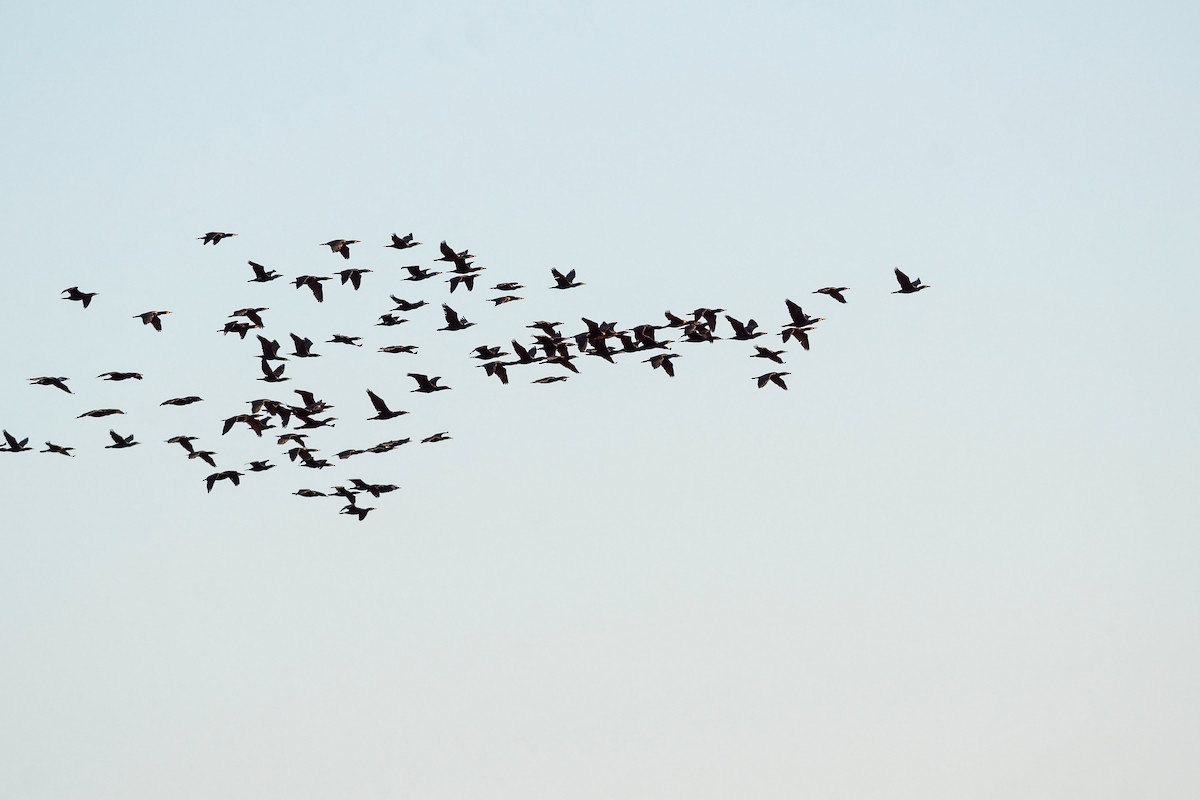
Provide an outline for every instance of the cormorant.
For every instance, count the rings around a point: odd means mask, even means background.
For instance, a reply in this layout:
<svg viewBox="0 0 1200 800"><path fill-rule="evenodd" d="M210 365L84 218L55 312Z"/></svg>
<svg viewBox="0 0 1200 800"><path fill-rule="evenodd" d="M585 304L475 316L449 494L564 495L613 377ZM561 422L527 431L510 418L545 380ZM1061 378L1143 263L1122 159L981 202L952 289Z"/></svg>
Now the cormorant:
<svg viewBox="0 0 1200 800"><path fill-rule="evenodd" d="M909 277L898 268L894 269L895 276L901 288L891 293L915 293L930 287L922 283L920 278L911 281Z"/></svg>
<svg viewBox="0 0 1200 800"><path fill-rule="evenodd" d="M76 285L65 290L61 293L69 295L61 299L82 302L84 308L88 307L93 297L97 296L98 293L94 292L89 293L80 291Z"/></svg>
<svg viewBox="0 0 1200 800"><path fill-rule="evenodd" d="M557 268L551 268L552 276L556 280L556 285L549 288L560 289L569 289L584 285L584 282L575 282L576 272L574 268L564 275Z"/></svg>
<svg viewBox="0 0 1200 800"><path fill-rule="evenodd" d="M847 287L825 287L812 292L828 295L839 303L846 304L847 302L842 293L850 289Z"/></svg>
<svg viewBox="0 0 1200 800"><path fill-rule="evenodd" d="M162 326L161 317L171 313L170 311L149 311L134 316L134 318L140 318L144 325L149 324L157 331L161 332Z"/></svg>
<svg viewBox="0 0 1200 800"><path fill-rule="evenodd" d="M223 239L237 236L238 234L234 233L218 232L212 231L214 232L208 232L201 237L197 237L198 240L202 240L202 244L206 245L210 243L216 245Z"/></svg>
<svg viewBox="0 0 1200 800"><path fill-rule="evenodd" d="M376 416L367 418L371 420L389 420L407 414L407 411L394 411L390 409L382 398L369 389L366 389L367 393L377 413Z"/></svg>
<svg viewBox="0 0 1200 800"><path fill-rule="evenodd" d="M268 282L284 276L274 270L270 270L262 265L252 261L247 262L252 267L255 277L246 282Z"/></svg>
<svg viewBox="0 0 1200 800"><path fill-rule="evenodd" d="M791 374L787 372L770 372L753 378L757 381L758 388L763 388L770 382L785 390L788 388L782 377Z"/></svg>
<svg viewBox="0 0 1200 800"><path fill-rule="evenodd" d="M141 443L134 441L133 433L126 437L122 437L113 430L110 430L110 436L115 444L106 446L105 449L122 449L131 447Z"/></svg>
<svg viewBox="0 0 1200 800"><path fill-rule="evenodd" d="M201 402L203 398L196 396L186 396L182 397L172 398L162 402L159 406L165 406L169 405L174 406L183 406L192 404L197 402Z"/></svg>
<svg viewBox="0 0 1200 800"><path fill-rule="evenodd" d="M402 237L394 233L391 234L392 244L386 246L400 250L411 248L421 244L421 242L414 241L412 232Z"/></svg>
<svg viewBox="0 0 1200 800"><path fill-rule="evenodd" d="M33 385L53 386L67 393L74 393L64 384L70 378L66 377L61 377L43 376L29 379Z"/></svg>
<svg viewBox="0 0 1200 800"><path fill-rule="evenodd" d="M414 392L429 393L438 391L451 389L453 387L438 385L438 381L442 380L440 376L431 378L424 374L412 373L408 373L408 376L416 380L418 384L418 388L410 391Z"/></svg>
<svg viewBox="0 0 1200 800"><path fill-rule="evenodd" d="M334 239L319 246L328 246L333 253L340 253L344 259L350 259L349 245L359 243L361 240L354 240Z"/></svg>
<svg viewBox="0 0 1200 800"><path fill-rule="evenodd" d="M440 331L454 331L461 330L474 325L475 323L470 322L456 312L447 304L443 304L444 314L447 324L446 326L438 329Z"/></svg>

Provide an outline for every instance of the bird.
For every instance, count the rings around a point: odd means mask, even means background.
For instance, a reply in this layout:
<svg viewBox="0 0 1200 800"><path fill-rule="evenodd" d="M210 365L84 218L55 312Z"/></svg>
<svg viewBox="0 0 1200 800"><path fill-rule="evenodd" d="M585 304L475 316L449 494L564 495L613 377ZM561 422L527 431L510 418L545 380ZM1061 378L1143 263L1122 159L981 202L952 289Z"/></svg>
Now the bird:
<svg viewBox="0 0 1200 800"><path fill-rule="evenodd" d="M6 448L0 448L0 451L9 452L19 452L30 451L33 449L26 446L29 440L29 436L19 441L6 430L3 430L3 436L9 446Z"/></svg>
<svg viewBox="0 0 1200 800"><path fill-rule="evenodd" d="M506 295L496 298L489 298L489 301L494 303L496 307L506 303L522 300L524 298L512 295Z"/></svg>
<svg viewBox="0 0 1200 800"><path fill-rule="evenodd" d="M693 310L693 321L697 322L702 319L704 319L709 329L714 331L717 324L717 317L719 313L723 313L726 309L715 309L702 307Z"/></svg>
<svg viewBox="0 0 1200 800"><path fill-rule="evenodd" d="M490 361L476 366L478 366L484 369L486 374L490 376L497 376L503 384L507 385L509 381L506 369L507 364L504 362L494 361Z"/></svg>
<svg viewBox="0 0 1200 800"><path fill-rule="evenodd" d="M98 409L85 412L76 418L91 417L98 418L118 414L124 414L123 410L109 408L107 409Z"/></svg>
<svg viewBox="0 0 1200 800"><path fill-rule="evenodd" d="M363 337L338 334L333 334L332 338L325 343L338 343L360 347L364 346L360 342Z"/></svg>
<svg viewBox="0 0 1200 800"><path fill-rule="evenodd" d="M255 275L255 277L246 282L255 282L266 283L284 276L274 270L270 270L262 265L252 261L248 261Z"/></svg>
<svg viewBox="0 0 1200 800"><path fill-rule="evenodd" d="M465 286L467 291L473 291L474 281L477 276L472 272L467 274L456 274L448 280L450 287L450 292L453 293L460 283Z"/></svg>
<svg viewBox="0 0 1200 800"><path fill-rule="evenodd" d="M791 338L795 338L807 352L810 348L808 333L814 329L811 325L803 327L797 326L786 326L781 333L782 340L786 343Z"/></svg>
<svg viewBox="0 0 1200 800"><path fill-rule="evenodd" d="M115 431L110 429L110 436L115 444L107 445L105 449L122 449L132 447L141 443L134 441L133 433L126 437L119 435Z"/></svg>
<svg viewBox="0 0 1200 800"><path fill-rule="evenodd" d="M499 346L491 346L483 345L473 349L471 352L474 353L473 358L484 360L496 359L510 354L501 349Z"/></svg>
<svg viewBox="0 0 1200 800"><path fill-rule="evenodd" d="M295 349L292 355L301 358L305 358L320 357L322 354L310 352L313 344L311 339L300 337L293 333L289 334L293 341Z"/></svg>
<svg viewBox="0 0 1200 800"><path fill-rule="evenodd" d="M414 241L413 233L409 232L406 236L401 237L394 233L391 234L392 243L386 246L400 250L406 249L420 245L421 242Z"/></svg>
<svg viewBox="0 0 1200 800"><path fill-rule="evenodd" d="M301 489L294 492L292 494L307 498L316 497L326 497L327 495L323 492L310 489Z"/></svg>
<svg viewBox="0 0 1200 800"><path fill-rule="evenodd" d="M788 388L782 377L791 374L787 372L768 372L753 379L757 381L758 388L763 388L770 382L785 390Z"/></svg>
<svg viewBox="0 0 1200 800"><path fill-rule="evenodd" d="M375 417L369 417L370 420L389 420L407 414L407 411L394 411L390 409L382 398L369 389L366 389L367 393L377 413Z"/></svg>
<svg viewBox="0 0 1200 800"><path fill-rule="evenodd" d="M165 441L165 443L178 443L189 453L194 452L191 442L195 441L199 438L194 436L179 435Z"/></svg>
<svg viewBox="0 0 1200 800"><path fill-rule="evenodd" d="M456 312L447 304L443 304L444 315L447 323L445 327L436 329L442 331L454 331L461 330L474 325L475 323L470 322Z"/></svg>
<svg viewBox="0 0 1200 800"><path fill-rule="evenodd" d="M650 363L653 368L661 368L669 377L674 377L674 367L671 359L679 357L680 354L668 353L656 355L649 359L643 361L643 363Z"/></svg>
<svg viewBox="0 0 1200 800"><path fill-rule="evenodd" d="M318 303L323 303L323 289L320 281L331 280L331 277L325 277L305 275L294 278L294 283L295 289L305 285L311 290Z"/></svg>
<svg viewBox="0 0 1200 800"><path fill-rule="evenodd" d="M375 325L380 326L394 326L402 324L408 321L407 319L399 318L390 312L379 316L380 321Z"/></svg>
<svg viewBox="0 0 1200 800"><path fill-rule="evenodd" d="M407 354L415 354L417 350L417 345L393 345L379 348L379 352L394 354L402 353Z"/></svg>
<svg viewBox="0 0 1200 800"><path fill-rule="evenodd" d="M61 299L81 302L84 308L89 307L91 300L99 293L93 292L89 293L80 291L79 287L75 286L61 291L68 296Z"/></svg>
<svg viewBox="0 0 1200 800"><path fill-rule="evenodd" d="M268 470L275 467L275 465L271 464L266 460L260 460L258 461L253 461L249 462L249 470L253 472L259 472Z"/></svg>
<svg viewBox="0 0 1200 800"><path fill-rule="evenodd" d="M360 240L354 240L334 239L320 245L321 246L328 246L333 253L340 253L344 259L350 259L349 245L359 243Z"/></svg>
<svg viewBox="0 0 1200 800"><path fill-rule="evenodd" d="M569 289L584 285L584 282L575 282L576 272L574 268L564 275L557 268L551 268L552 276L556 280L556 285L549 288L562 289Z"/></svg>
<svg viewBox="0 0 1200 800"><path fill-rule="evenodd" d="M827 295L842 304L848 303L842 293L850 289L847 287L824 287L813 292Z"/></svg>
<svg viewBox="0 0 1200 800"><path fill-rule="evenodd" d="M438 385L441 376L430 378L425 374L411 373L407 375L418 382L418 388L411 390L413 392L430 393L444 390L448 390L453 387Z"/></svg>
<svg viewBox="0 0 1200 800"><path fill-rule="evenodd" d="M259 313L270 309L265 307L246 307L233 312L228 316L233 317L244 317L250 321L255 328L264 328L264 323Z"/></svg>
<svg viewBox="0 0 1200 800"><path fill-rule="evenodd" d="M189 460L198 458L204 461L212 467L216 467L216 464L212 457L217 452L206 450L194 450L189 452L188 457Z"/></svg>
<svg viewBox="0 0 1200 800"><path fill-rule="evenodd" d="M439 246L440 252L443 254L435 261L442 261L451 262L455 264L456 271L463 272L470 270L470 260L475 257L466 250L455 252L444 239Z"/></svg>
<svg viewBox="0 0 1200 800"><path fill-rule="evenodd" d="M788 298L785 302L792 320L792 326L800 328L814 325L821 321L825 318L815 318L810 316L804 312L801 307Z"/></svg>
<svg viewBox="0 0 1200 800"><path fill-rule="evenodd" d="M211 474L204 479L208 492L211 492L214 484L220 480L229 480L232 484L236 486L240 485L240 477L244 474L239 472L231 470Z"/></svg>
<svg viewBox="0 0 1200 800"><path fill-rule="evenodd" d="M257 379L266 382L282 382L290 379L282 376L286 365L281 363L276 368L272 369L265 358L260 361L262 370L264 377Z"/></svg>
<svg viewBox="0 0 1200 800"><path fill-rule="evenodd" d="M773 351L761 346L754 346L757 352L749 357L763 358L782 365L784 362L780 356L787 351L779 350Z"/></svg>
<svg viewBox="0 0 1200 800"><path fill-rule="evenodd" d="M402 268L410 273L410 277L403 279L407 281L421 281L426 280L443 273L439 271L426 270L418 265L410 265Z"/></svg>
<svg viewBox="0 0 1200 800"><path fill-rule="evenodd" d="M202 237L197 237L198 240L202 240L202 244L206 245L210 243L215 245L224 239L237 236L238 234L234 233L218 232L213 231L205 233Z"/></svg>
<svg viewBox="0 0 1200 800"><path fill-rule="evenodd" d="M736 334L731 339L738 341L747 341L767 334L763 331L756 331L757 323L755 320L751 319L744 325L733 317L726 315L726 319Z"/></svg>
<svg viewBox="0 0 1200 800"><path fill-rule="evenodd" d="M66 386L65 382L70 379L66 377L60 377L44 376L29 379L32 385L54 386L67 393L72 393L71 389Z"/></svg>
<svg viewBox="0 0 1200 800"><path fill-rule="evenodd" d="M246 335L254 326L248 321L243 321L231 320L226 322L222 329L218 331L224 334L233 333L237 333L240 339L244 339Z"/></svg>
<svg viewBox="0 0 1200 800"><path fill-rule="evenodd" d="M370 511L375 510L374 507L360 507L352 503L342 507L338 514L357 515L359 521L364 521L367 515Z"/></svg>
<svg viewBox="0 0 1200 800"><path fill-rule="evenodd" d="M354 289L357 290L361 287L362 276L366 273L373 272L369 269L357 268L342 270L337 273L341 278L341 284L344 285L349 281Z"/></svg>
<svg viewBox="0 0 1200 800"><path fill-rule="evenodd" d="M263 361L285 361L289 359L278 354L281 344L276 340L269 340L261 335L256 335L260 345L262 353L261 357Z"/></svg>
<svg viewBox="0 0 1200 800"><path fill-rule="evenodd" d="M45 443L47 449L38 452L45 453L51 453L60 454L65 456L74 457L74 456L70 451L76 448L73 447L57 445L47 441Z"/></svg>
<svg viewBox="0 0 1200 800"><path fill-rule="evenodd" d="M891 293L915 293L930 287L922 283L920 278L912 280L903 272L898 268L894 269L895 276L901 288Z"/></svg>
<svg viewBox="0 0 1200 800"><path fill-rule="evenodd" d="M137 380L143 380L143 376L141 373L133 372L107 371L96 376L105 380L118 382L132 379Z"/></svg>
<svg viewBox="0 0 1200 800"><path fill-rule="evenodd" d="M547 384L567 380L569 376L561 375L557 375L555 376L549 376L534 380L532 383L539 384Z"/></svg>
<svg viewBox="0 0 1200 800"><path fill-rule="evenodd" d="M140 318L144 325L149 324L157 331L161 332L162 326L161 317L171 313L170 311L150 311L135 315L134 318Z"/></svg>
<svg viewBox="0 0 1200 800"><path fill-rule="evenodd" d="M187 396L183 397L178 397L169 399L160 403L160 406L165 406L169 405L174 406L183 406L192 404L197 402L201 402L203 398L196 396Z"/></svg>
<svg viewBox="0 0 1200 800"><path fill-rule="evenodd" d="M390 299L396 304L395 311L407 312L415 310L429 304L428 301L422 300L415 302L410 302L390 294Z"/></svg>
<svg viewBox="0 0 1200 800"><path fill-rule="evenodd" d="M423 439L421 443L435 443L448 440L452 438L448 434L448 432L440 432Z"/></svg>

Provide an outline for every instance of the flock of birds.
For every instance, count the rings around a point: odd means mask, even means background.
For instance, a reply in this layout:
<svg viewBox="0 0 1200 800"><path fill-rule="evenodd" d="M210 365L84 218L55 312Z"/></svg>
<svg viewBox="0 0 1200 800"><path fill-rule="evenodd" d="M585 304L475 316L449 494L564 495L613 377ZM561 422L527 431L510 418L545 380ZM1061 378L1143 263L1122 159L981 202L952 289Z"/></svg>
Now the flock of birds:
<svg viewBox="0 0 1200 800"><path fill-rule="evenodd" d="M479 345L470 352L486 375L508 385L512 367L552 367L552 374L539 375L530 383L547 384L565 381L578 372L582 355L613 362L632 356L673 378L675 374L673 343L711 343L723 339L754 344L751 356L783 366L785 351L752 343L768 334L753 318L743 323L720 308L696 308L690 315L678 316L667 310L662 324L646 323L623 329L612 323L581 318L585 329L565 336L562 322L539 320L525 326L534 332L528 341L511 340L511 353L496 345ZM334 427L333 407L308 390L295 390L299 403L264 397L247 402L250 408L223 419L222 436L242 424L260 438L270 429L278 431L274 438L293 465L318 470L334 466L309 439L313 430ZM266 307L235 309L219 332L245 338L253 331L259 345L260 381L270 384L285 383L288 355L300 360L319 357L312 340L289 332L293 350L284 356L280 340L264 337ZM460 287L470 293L485 269L468 250L457 251L443 240L432 266L404 265L405 281L421 283L443 276L451 295ZM200 460L215 470L202 479L208 493L222 480L238 486L247 473L268 471L276 466L267 458L250 461L243 469L217 469L216 452L198 447L199 436L176 435L165 443L180 446L189 460ZM302 488L293 493L303 498L335 497L345 501L339 512L363 520L375 507L359 505L362 494L377 498L400 488L394 484L372 483L355 477L326 491ZM302 275L290 279L295 289L307 289L319 304L324 301L324 283L340 277L340 284L358 292L371 269L348 267L328 276ZM789 317L778 334L784 344L794 339L804 350L810 349L810 335L824 318L811 316L790 299L784 300ZM376 326L393 327L410 321L398 316L431 305L425 298L412 302L390 294L394 308L380 316ZM411 442L411 438L387 440L366 448L341 450L333 456L340 462L365 453L385 453ZM387 421L406 415L369 388L365 392L376 414L368 420ZM440 377L410 371L415 393L431 394L452 389ZM514 293L527 288L514 280L487 287L500 296L486 298L497 307L524 299ZM475 325L443 301L444 326L437 331L459 332ZM583 286L574 269L564 272L552 267L553 290L570 290ZM896 294L912 294L930 287L895 268ZM2 453L34 452L27 437L19 439L4 429ZM785 371L768 371L752 378L760 389L771 385L786 391ZM285 276L251 260L251 283L270 283ZM73 286L62 291L63 300L78 302L86 310L98 295ZM51 387L73 395L66 376L30 377L31 385ZM149 310L132 316L161 333L168 310ZM359 240L335 239L321 244L347 261ZM111 430L107 449L126 449L140 444L133 435ZM404 251L420 246L411 233L401 236L392 233L389 248ZM828 285L814 291L844 305L849 287ZM113 382L144 379L139 372L106 371L96 377ZM78 418L100 418L125 414L120 408L98 408L81 413ZM201 396L189 395L165 399L161 406L185 406L203 402ZM205 245L215 245L238 234L213 231L197 238ZM336 334L325 343L363 347L362 337ZM47 441L40 452L73 457L72 447ZM386 354L416 354L418 345L402 344L378 348ZM450 440L449 432L443 431L419 439L428 444ZM729 331L717 334L722 314ZM672 331L673 338L660 338L660 331ZM444 262L446 270L433 269Z"/></svg>

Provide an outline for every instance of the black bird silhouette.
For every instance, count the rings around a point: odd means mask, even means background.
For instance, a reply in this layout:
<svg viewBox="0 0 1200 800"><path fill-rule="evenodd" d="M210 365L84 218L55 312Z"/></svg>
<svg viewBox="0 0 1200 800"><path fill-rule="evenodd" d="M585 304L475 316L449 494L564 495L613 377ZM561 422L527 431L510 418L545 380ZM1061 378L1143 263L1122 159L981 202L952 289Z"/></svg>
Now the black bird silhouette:
<svg viewBox="0 0 1200 800"><path fill-rule="evenodd" d="M785 390L788 388L782 377L791 374L787 372L770 372L753 378L757 381L758 388L763 388L770 382Z"/></svg>
<svg viewBox="0 0 1200 800"><path fill-rule="evenodd" d="M532 383L539 384L547 384L567 380L569 376L561 375L557 375L555 376L549 376L534 380Z"/></svg>
<svg viewBox="0 0 1200 800"><path fill-rule="evenodd" d="M448 440L452 438L448 434L448 432L441 432L425 438L421 443L435 443Z"/></svg>
<svg viewBox="0 0 1200 800"><path fill-rule="evenodd" d="M373 271L369 269L358 268L356 269L350 269L342 270L337 273L341 278L341 284L344 285L349 281L355 290L360 289L363 274Z"/></svg>
<svg viewBox="0 0 1200 800"><path fill-rule="evenodd" d="M913 280L898 268L894 269L895 276L901 288L891 293L915 293L930 287L922 283L920 278Z"/></svg>
<svg viewBox="0 0 1200 800"><path fill-rule="evenodd" d="M807 352L810 348L810 343L808 333L815 329L811 326L789 326L784 328L781 334L783 342L787 342L791 338L795 338Z"/></svg>
<svg viewBox="0 0 1200 800"><path fill-rule="evenodd" d="M187 396L183 397L172 398L162 402L159 406L165 406L169 405L174 406L186 406L197 402L201 402L203 398L196 396Z"/></svg>
<svg viewBox="0 0 1200 800"><path fill-rule="evenodd" d="M311 352L311 347L314 345L311 339L300 337L293 333L289 333L294 343L295 351L292 355L301 358L305 358L320 357L321 354Z"/></svg>
<svg viewBox="0 0 1200 800"><path fill-rule="evenodd" d="M306 285L319 303L323 303L323 288L320 281L331 280L331 277L325 277L305 275L294 278L294 285L296 289Z"/></svg>
<svg viewBox="0 0 1200 800"><path fill-rule="evenodd" d="M446 241L442 241L439 246L440 252L443 254L435 261L443 261L455 263L455 270L459 272L471 271L470 262L474 257L467 249L457 253L450 247Z"/></svg>
<svg viewBox="0 0 1200 800"><path fill-rule="evenodd" d="M328 246L333 253L340 253L344 259L350 259L349 245L359 243L360 240L354 240L334 239L319 246Z"/></svg>
<svg viewBox="0 0 1200 800"><path fill-rule="evenodd" d="M787 351L783 350L773 351L761 346L754 346L757 352L750 357L763 358L782 365L784 362L780 356Z"/></svg>
<svg viewBox="0 0 1200 800"><path fill-rule="evenodd" d="M451 389L453 387L438 385L438 381L442 380L440 376L431 378L423 374L413 373L408 373L408 376L416 380L418 384L418 388L410 391L414 392L429 393L438 391Z"/></svg>
<svg viewBox="0 0 1200 800"><path fill-rule="evenodd" d="M263 328L264 324L259 312L270 310L265 307L248 307L237 310L229 315L231 317L244 317L250 321L256 328Z"/></svg>
<svg viewBox="0 0 1200 800"><path fill-rule="evenodd" d="M407 281L421 281L426 280L443 273L439 271L426 270L418 265L410 265L402 268L410 273L410 277L403 279Z"/></svg>
<svg viewBox="0 0 1200 800"><path fill-rule="evenodd" d="M413 303L397 297L394 295L390 295L390 299L396 304L395 311L407 312L415 310L429 304L428 301L423 300Z"/></svg>
<svg viewBox="0 0 1200 800"><path fill-rule="evenodd" d="M556 280L556 285L549 288L562 289L569 289L584 285L584 282L575 282L576 272L574 268L564 275L557 268L551 268L552 276Z"/></svg>
<svg viewBox="0 0 1200 800"><path fill-rule="evenodd" d="M212 467L216 467L216 463L211 456L216 455L216 451L200 450L198 451L194 450L189 452L188 457L189 460L198 458L204 461Z"/></svg>
<svg viewBox="0 0 1200 800"><path fill-rule="evenodd" d="M201 237L196 237L206 245L210 243L215 245L224 239L234 237L239 234L234 233L218 232L212 231L214 232L208 232Z"/></svg>
<svg viewBox="0 0 1200 800"><path fill-rule="evenodd" d="M477 365L484 369L486 374L490 376L497 376L503 384L508 384L509 381L506 369L506 362L492 361Z"/></svg>
<svg viewBox="0 0 1200 800"><path fill-rule="evenodd" d="M68 296L61 299L82 302L84 308L89 307L91 300L99 293L93 292L89 293L80 291L77 285L61 291Z"/></svg>
<svg viewBox="0 0 1200 800"><path fill-rule="evenodd" d="M189 453L194 452L191 442L195 441L199 438L194 436L179 435L165 441L168 443L178 443Z"/></svg>
<svg viewBox="0 0 1200 800"><path fill-rule="evenodd" d="M503 304L521 300L524 298L512 295L506 295L498 298L489 298L489 301L494 303L497 307Z"/></svg>
<svg viewBox="0 0 1200 800"><path fill-rule="evenodd" d="M744 325L733 317L726 315L726 319L736 334L731 339L738 341L747 341L767 334L763 331L756 331L757 326L757 322L752 319Z"/></svg>
<svg viewBox="0 0 1200 800"><path fill-rule="evenodd" d="M313 497L325 497L329 495L319 491L308 489L300 489L292 493L302 497L310 498Z"/></svg>
<svg viewBox="0 0 1200 800"><path fill-rule="evenodd" d="M247 262L252 267L255 277L246 282L268 282L284 276L274 270L270 270L262 265L252 261Z"/></svg>
<svg viewBox="0 0 1200 800"><path fill-rule="evenodd" d="M669 377L674 377L674 367L671 359L679 357L679 354L667 353L653 356L652 358L643 361L643 363L650 363L653 368L661 368Z"/></svg>
<svg viewBox="0 0 1200 800"><path fill-rule="evenodd" d="M379 317L380 321L375 325L380 326L394 326L402 324L408 321L407 319L398 318L393 313L386 313Z"/></svg>
<svg viewBox="0 0 1200 800"><path fill-rule="evenodd" d="M261 367L264 377L257 379L266 382L282 382L290 379L283 376L285 365L281 363L276 368L272 369L265 358L260 361Z"/></svg>
<svg viewBox="0 0 1200 800"><path fill-rule="evenodd" d="M813 292L827 295L842 304L846 304L847 300L842 293L850 289L847 287L824 287Z"/></svg>
<svg viewBox="0 0 1200 800"><path fill-rule="evenodd" d="M219 332L226 334L233 332L238 334L240 339L244 339L249 330L253 329L253 325L248 321L229 320Z"/></svg>
<svg viewBox="0 0 1200 800"><path fill-rule="evenodd" d="M134 316L134 318L140 318L144 325L149 324L157 331L161 332L162 326L161 317L171 313L170 311L149 311Z"/></svg>
<svg viewBox="0 0 1200 800"><path fill-rule="evenodd" d="M131 447L141 443L134 441L134 435L130 434L129 436L123 437L115 432L115 430L110 430L110 436L115 444L107 445L105 449L122 449Z"/></svg>
<svg viewBox="0 0 1200 800"><path fill-rule="evenodd" d="M3 436L9 446L6 448L0 448L0 451L9 452L19 452L30 451L33 449L26 446L29 440L28 436L19 441L6 430L3 430Z"/></svg>
<svg viewBox="0 0 1200 800"><path fill-rule="evenodd" d="M812 326L824 319L811 317L804 312L801 307L789 299L785 300L792 321L791 326L801 328L808 326Z"/></svg>
<svg viewBox="0 0 1200 800"><path fill-rule="evenodd" d="M509 354L501 349L499 346L491 346L483 345L473 349L471 352L474 353L473 358L484 360L496 359Z"/></svg>
<svg viewBox="0 0 1200 800"><path fill-rule="evenodd" d="M360 347L364 346L360 342L363 337L338 334L333 334L332 338L325 343L338 343Z"/></svg>
<svg viewBox="0 0 1200 800"><path fill-rule="evenodd" d="M60 454L65 456L74 457L72 453L68 452L76 448L73 447L57 445L47 441L45 443L47 449L38 452L45 453L51 453Z"/></svg>
<svg viewBox="0 0 1200 800"><path fill-rule="evenodd" d="M379 348L379 352L394 354L404 353L405 354L415 354L417 351L417 345L393 345Z"/></svg>
<svg viewBox="0 0 1200 800"><path fill-rule="evenodd" d="M144 376L140 373L132 372L108 371L97 376L99 378L110 381L123 381L131 379L142 381Z"/></svg>
<svg viewBox="0 0 1200 800"><path fill-rule="evenodd" d="M289 359L278 354L281 344L276 340L269 340L261 335L256 335L260 345L262 353L261 357L263 361L285 361Z"/></svg>
<svg viewBox="0 0 1200 800"><path fill-rule="evenodd" d="M412 232L402 237L394 233L391 234L392 243L386 246L400 250L411 248L421 244L421 242L414 241Z"/></svg>
<svg viewBox="0 0 1200 800"><path fill-rule="evenodd" d="M350 482L355 488L369 493L374 497L378 498L382 494L389 493L397 490L401 487L391 484L370 484L359 478L353 478Z"/></svg>
<svg viewBox="0 0 1200 800"><path fill-rule="evenodd" d="M67 377L60 377L44 376L29 379L32 385L54 386L67 393L74 393L66 386L65 382L70 379Z"/></svg>
<svg viewBox="0 0 1200 800"><path fill-rule="evenodd" d="M449 279L450 288L450 292L453 293L459 284L465 285L467 291L473 291L474 281L477 276L471 272L471 274L455 275Z"/></svg>
<svg viewBox="0 0 1200 800"><path fill-rule="evenodd" d="M375 510L374 507L360 507L352 503L342 507L338 514L356 515L360 521L364 521L369 512Z"/></svg>
<svg viewBox="0 0 1200 800"><path fill-rule="evenodd" d="M211 474L204 479L207 488L207 492L211 492L215 483L220 480L229 480L232 484L236 486L240 485L240 477L244 474L239 472L231 470L228 470Z"/></svg>
<svg viewBox="0 0 1200 800"><path fill-rule="evenodd" d="M110 409L98 409L85 412L76 418L92 417L96 418L125 413L121 410L108 408Z"/></svg>
<svg viewBox="0 0 1200 800"><path fill-rule="evenodd" d="M441 331L454 331L461 330L474 325L456 312L447 304L442 304L447 325L437 330Z"/></svg>
<svg viewBox="0 0 1200 800"><path fill-rule="evenodd" d="M389 420L407 414L407 411L395 411L390 409L382 398L369 389L366 389L367 393L376 411L376 416L367 418L371 420Z"/></svg>
<svg viewBox="0 0 1200 800"><path fill-rule="evenodd" d="M526 288L522 284L515 282L506 282L497 284L490 289L505 292L510 292Z"/></svg>

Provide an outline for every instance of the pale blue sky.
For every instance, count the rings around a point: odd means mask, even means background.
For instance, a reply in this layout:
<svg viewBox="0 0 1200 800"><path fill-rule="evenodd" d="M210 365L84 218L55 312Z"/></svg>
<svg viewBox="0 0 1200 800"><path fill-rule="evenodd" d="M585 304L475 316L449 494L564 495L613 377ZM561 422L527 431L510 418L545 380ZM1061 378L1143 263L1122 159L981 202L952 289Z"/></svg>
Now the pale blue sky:
<svg viewBox="0 0 1200 800"><path fill-rule="evenodd" d="M436 5L30 4L4 12L0 219L8 266L0 424L15 434L77 446L78 458L0 454L5 517L0 549L0 795L15 797L829 798L1192 797L1200 790L1198 384L1188 342L1194 328L1200 198L1197 13L1177 3L487 4ZM763 368L740 344L682 345L674 381L638 362L584 364L581 376L556 386L498 385L465 357L474 345L506 343L532 319L646 321L711 305L778 330L787 296L825 318L807 354L788 346L789 392L753 388ZM218 421L253 397L284 394L310 387L338 407L325 451L448 429L455 438L318 473L286 467L203 493L204 468L161 440L195 432L228 468L274 452L246 434L220 437ZM401 283L398 265L429 262L441 238L478 254L488 282L521 280L527 300L493 309L476 294L450 302L479 326L461 334L432 333L445 285ZM214 333L232 309L268 305L268 336L365 334L372 345L290 365L281 390L258 383L253 346ZM283 283L247 285L249 258L292 276L343 268L318 241L362 238L349 264L374 269L358 295L331 286L324 306ZM357 477L402 485L362 524L288 493ZM391 294L434 301L395 336L371 326ZM367 422L366 386L413 413L392 423ZM410 369L445 376L454 392L411 395ZM934 287L913 297L891 295L895 265ZM549 267L576 268L585 288L549 291ZM389 234L413 231L426 245L408 255L385 249ZM71 284L102 293L87 311L57 298ZM153 307L173 310L159 335L130 317ZM71 376L76 398L27 382L47 374ZM103 450L111 426L144 442L130 451ZM137 386L92 379L109 368L146 373ZM828 284L852 286L846 307L809 293ZM128 411L117 423L73 417L110 404ZM187 409L160 409L161 399L195 392L207 402ZM372 352L394 340L421 345L414 359ZM195 241L208 229L241 234L215 248Z"/></svg>

